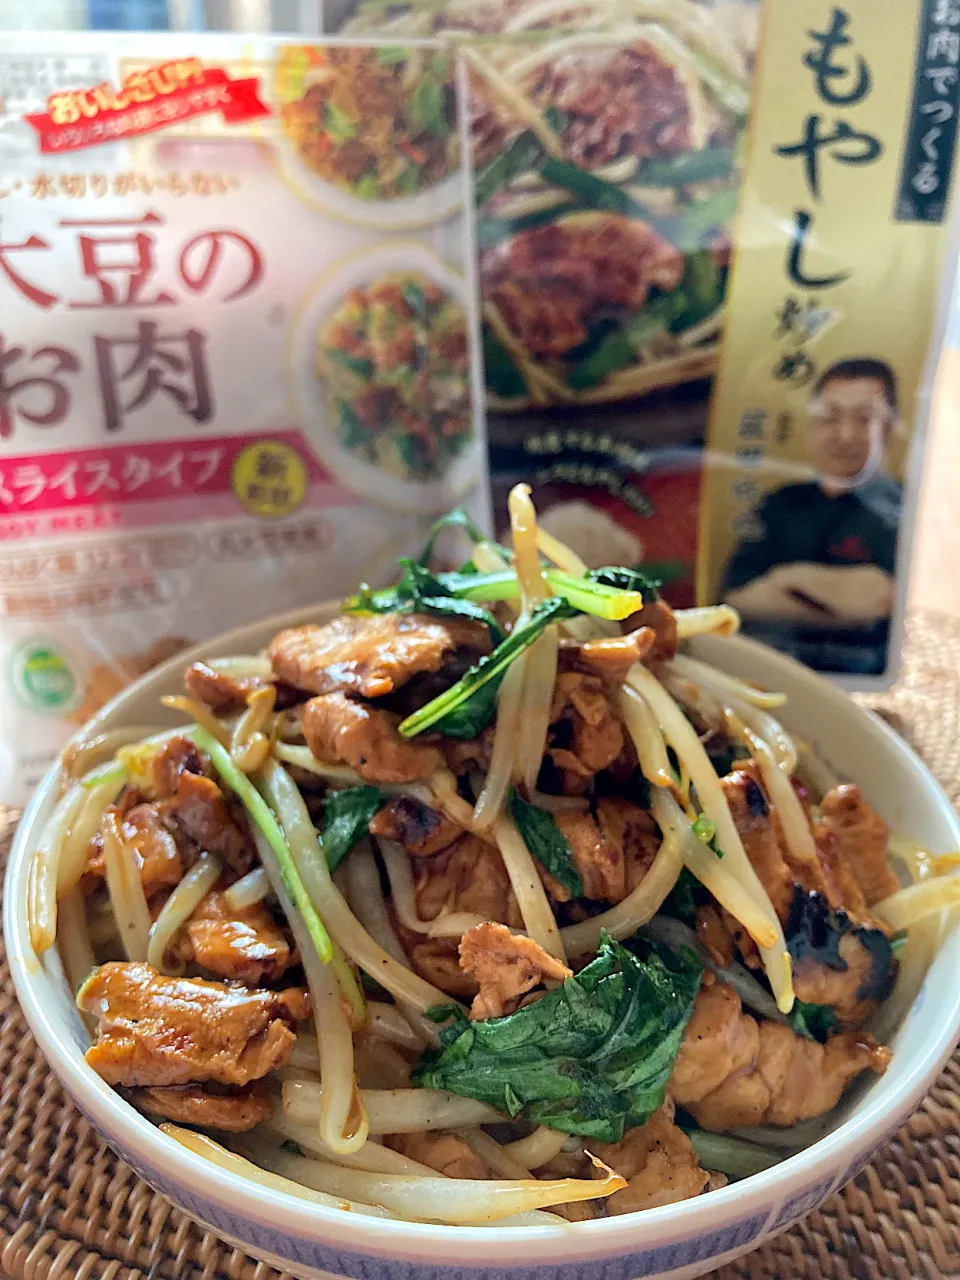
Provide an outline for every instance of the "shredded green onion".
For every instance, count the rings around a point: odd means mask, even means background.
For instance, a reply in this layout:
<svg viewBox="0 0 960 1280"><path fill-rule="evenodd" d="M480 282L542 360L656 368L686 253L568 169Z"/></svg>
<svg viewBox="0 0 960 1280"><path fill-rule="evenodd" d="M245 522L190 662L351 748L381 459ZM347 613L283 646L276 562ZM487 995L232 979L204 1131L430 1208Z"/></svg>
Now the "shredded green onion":
<svg viewBox="0 0 960 1280"><path fill-rule="evenodd" d="M193 726L183 734L207 754L220 777L235 793L265 837L278 860L286 887L297 909L302 916L321 960L325 964L330 963L334 953L329 935L307 892L279 823L270 808L249 780L232 761L228 751L203 726Z"/></svg>

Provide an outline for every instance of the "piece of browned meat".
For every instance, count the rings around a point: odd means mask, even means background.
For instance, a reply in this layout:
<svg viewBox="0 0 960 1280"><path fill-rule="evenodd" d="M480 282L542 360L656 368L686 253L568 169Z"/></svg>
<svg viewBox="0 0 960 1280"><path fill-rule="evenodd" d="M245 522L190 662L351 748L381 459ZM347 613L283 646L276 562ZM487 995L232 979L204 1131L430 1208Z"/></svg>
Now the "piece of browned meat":
<svg viewBox="0 0 960 1280"><path fill-rule="evenodd" d="M464 1138L452 1133L422 1133L387 1135L385 1144L406 1157L428 1166L447 1177L463 1179L488 1179L491 1174L484 1161L474 1153Z"/></svg>
<svg viewBox="0 0 960 1280"><path fill-rule="evenodd" d="M618 902L625 896L626 873L622 844L607 838L589 812L570 812L561 810L554 815L555 824L570 845L572 860L580 876L585 897L595 900Z"/></svg>
<svg viewBox="0 0 960 1280"><path fill-rule="evenodd" d="M296 1037L292 1029L307 1004L298 991L278 993L195 979L166 977L142 962L110 962L97 968L82 985L76 998L79 1008L99 1018L97 1043L85 1053L89 1065L111 1085L154 1087L213 1081L227 1085L244 1085L280 1067L288 1060Z"/></svg>
<svg viewBox="0 0 960 1280"><path fill-rule="evenodd" d="M440 619L422 615L389 614L369 616L344 615L323 626L304 626L281 631L270 644L267 652L278 679L313 693L347 692L373 698L392 693L420 672L437 672L457 649L466 649L480 655L490 651L489 629L470 620Z"/></svg>
<svg viewBox="0 0 960 1280"><path fill-rule="evenodd" d="M242 711L246 706L249 695L259 689L266 687L267 682L255 677L238 677L212 668L202 662L197 662L188 667L184 675L184 682L187 692L219 715Z"/></svg>
<svg viewBox="0 0 960 1280"><path fill-rule="evenodd" d="M131 1092L131 1100L142 1110L178 1123L233 1132L246 1131L270 1120L274 1111L273 1101L263 1087L255 1083L237 1091L214 1095L197 1084L136 1089Z"/></svg>
<svg viewBox="0 0 960 1280"><path fill-rule="evenodd" d="M748 857L763 884L780 919L785 922L792 903L795 886L799 884L804 890L827 894L828 886L821 861L816 858L798 860L787 846L782 833L779 818L770 806L753 761L745 761L721 781L721 786Z"/></svg>
<svg viewBox="0 0 960 1280"><path fill-rule="evenodd" d="M518 928L523 928L521 915L499 849L472 834L466 834L449 847L433 857L418 859L414 867L416 906L420 920L433 920L444 910L473 914Z"/></svg>
<svg viewBox="0 0 960 1280"><path fill-rule="evenodd" d="M781 920L794 961L796 994L803 1001L830 1004L845 1028L860 1025L889 991L896 973L896 961L884 936L887 931L874 921L852 870L853 857L842 857L836 835L818 823L812 829L816 854L809 858L798 857L787 846L777 814L771 810L754 761L744 761L721 784L744 847ZM725 950L720 943L722 926L739 934L739 927L725 914L706 910L698 917L701 935L716 957ZM754 950L740 936L739 943L747 948L744 958L749 964L757 960Z"/></svg>
<svg viewBox="0 0 960 1280"><path fill-rule="evenodd" d="M621 624L626 632L647 626L655 632L655 641L647 653L645 659L648 663L673 659L678 651L678 638L676 618L672 608L663 600L652 600Z"/></svg>
<svg viewBox="0 0 960 1280"><path fill-rule="evenodd" d="M293 963L292 946L263 901L243 908L231 908L221 891L213 891L206 896L187 922L179 949L182 958L230 981L239 981L251 987L276 981Z"/></svg>
<svg viewBox="0 0 960 1280"><path fill-rule="evenodd" d="M788 1126L824 1113L836 1105L845 1087L865 1070L883 1074L891 1053L863 1032L847 1032L834 1036L824 1045L802 1038L782 1024L757 1020L742 1011L740 998L728 984L718 982L701 989L677 1057L669 1089L674 1100L688 1109L704 1128L716 1131L761 1124Z"/></svg>
<svg viewBox="0 0 960 1280"><path fill-rule="evenodd" d="M396 796L389 799L373 818L369 826L370 834L399 842L411 857L428 857L448 847L463 834L463 828L441 812L410 796Z"/></svg>
<svg viewBox="0 0 960 1280"><path fill-rule="evenodd" d="M139 803L124 813L120 807L112 807L108 812L117 815L121 837L138 862L145 896L149 898L160 890L172 888L182 879L185 870L180 851L173 837L163 824L155 806L149 803ZM91 840L83 886L88 893L107 875L103 854L102 841L99 834Z"/></svg>
<svg viewBox="0 0 960 1280"><path fill-rule="evenodd" d="M629 1130L618 1144L591 1142L588 1147L602 1162L627 1179L628 1185L605 1200L607 1213L617 1215L670 1204L700 1195L710 1182L710 1174L701 1167L689 1138L673 1122L664 1110L659 1110L643 1125ZM593 1177L605 1177L603 1170L593 1168Z"/></svg>
<svg viewBox="0 0 960 1280"><path fill-rule="evenodd" d="M561 134L566 154L575 162L592 168L628 154L639 158L671 155L690 150L692 114L688 89L682 74L656 47L641 39L631 45L605 44L561 53L538 67L532 90L539 105L560 111L565 121Z"/></svg>
<svg viewBox="0 0 960 1280"><path fill-rule="evenodd" d="M206 761L194 743L186 737L174 736L161 746L151 760L150 769L153 793L156 799L169 799L176 794L181 775L185 773L210 776L210 771Z"/></svg>
<svg viewBox="0 0 960 1280"><path fill-rule="evenodd" d="M901 886L888 861L888 832L885 824L863 799L859 787L853 784L841 784L827 793L820 803L821 822L837 841L839 858L852 872L868 907L897 891Z"/></svg>
<svg viewBox="0 0 960 1280"><path fill-rule="evenodd" d="M621 722L610 700L604 677L574 671L560 673L557 678L550 716L551 727L550 742L547 753L561 774L566 794L582 794L595 774L613 765L624 751L624 734Z"/></svg>
<svg viewBox="0 0 960 1280"><path fill-rule="evenodd" d="M320 761L349 764L365 781L373 783L398 783L423 780L441 766L442 758L437 748L414 740L407 741L396 731L401 718L394 713L353 700L342 693L331 693L311 699L305 706L303 716L303 732L311 751Z"/></svg>
<svg viewBox="0 0 960 1280"><path fill-rule="evenodd" d="M632 893L645 876L660 848L661 840L657 827L650 813L627 800L617 797L602 797L596 803L596 819L602 837L622 850L625 875L622 897Z"/></svg>
<svg viewBox="0 0 960 1280"><path fill-rule="evenodd" d="M572 639L561 640L558 658L558 671L577 671L601 676L613 687L618 688L623 684L632 666L644 659L656 641L656 634L652 628L643 626L617 637L580 641Z"/></svg>
<svg viewBox="0 0 960 1280"><path fill-rule="evenodd" d="M462 740L444 737L439 744L448 768L458 777L469 774L477 770L486 773L490 768L495 732L495 722L487 726L477 738Z"/></svg>
<svg viewBox="0 0 960 1280"><path fill-rule="evenodd" d="M572 976L572 971L563 963L550 955L532 938L513 934L505 925L490 922L476 925L463 934L459 946L460 966L477 981L480 989L473 1002L470 1015L474 1021L500 1017L516 1008L520 998L547 978L559 981Z"/></svg>
<svg viewBox="0 0 960 1280"><path fill-rule="evenodd" d="M175 794L164 803L164 811L175 824L200 850L218 855L238 875L243 875L254 866L257 856L252 840L234 817L223 793L213 779L194 773L185 771L180 773Z"/></svg>
<svg viewBox="0 0 960 1280"><path fill-rule="evenodd" d="M478 983L460 967L458 947L459 939L455 937L438 937L419 940L423 935L405 933L402 927L397 929L403 941L414 971L441 990L459 999L470 1000L478 993Z"/></svg>
<svg viewBox="0 0 960 1280"><path fill-rule="evenodd" d="M594 310L611 305L640 309L651 288L674 289L683 275L683 255L648 223L612 213L595 212L520 231L484 252L479 263L483 297L498 308L507 324L533 355L544 358L561 357L584 341Z"/></svg>

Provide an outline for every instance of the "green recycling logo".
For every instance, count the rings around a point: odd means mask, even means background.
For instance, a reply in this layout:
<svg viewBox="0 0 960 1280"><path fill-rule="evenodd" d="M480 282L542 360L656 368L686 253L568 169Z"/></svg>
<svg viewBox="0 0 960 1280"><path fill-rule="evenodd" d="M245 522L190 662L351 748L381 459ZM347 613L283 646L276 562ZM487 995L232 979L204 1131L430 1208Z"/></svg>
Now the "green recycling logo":
<svg viewBox="0 0 960 1280"><path fill-rule="evenodd" d="M22 703L31 710L42 713L55 714L64 712L77 697L77 680L67 660L51 641L43 640L31 640L17 649L12 656L10 675L15 692Z"/></svg>

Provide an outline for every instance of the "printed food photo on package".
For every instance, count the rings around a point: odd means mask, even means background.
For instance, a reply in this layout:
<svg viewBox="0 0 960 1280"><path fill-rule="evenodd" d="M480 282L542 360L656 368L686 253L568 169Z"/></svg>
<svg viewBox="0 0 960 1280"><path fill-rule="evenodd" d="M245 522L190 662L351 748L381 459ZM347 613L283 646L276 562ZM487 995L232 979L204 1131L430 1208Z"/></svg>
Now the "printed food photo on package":
<svg viewBox="0 0 960 1280"><path fill-rule="evenodd" d="M957 252L949 242L960 46L950 5L766 1L648 3L644 0L500 0L383 6L375 0L331 0L324 13L329 28L350 36L437 35L459 49L467 72L478 280L494 508L498 531L507 529L505 496L517 479L531 479L548 522L589 562L654 561L668 601L736 606L744 630L853 687L890 684L896 672L920 453Z"/></svg>
<svg viewBox="0 0 960 1280"><path fill-rule="evenodd" d="M69 736L102 705L157 662L233 625L388 581L399 556L418 551L438 514L462 503L483 523L488 502L471 245L463 212L471 202L463 139L465 116L453 53L424 43L307 44L229 36L58 36L45 43L15 35L18 76L4 99L0 144L0 611L0 801L22 802Z"/></svg>

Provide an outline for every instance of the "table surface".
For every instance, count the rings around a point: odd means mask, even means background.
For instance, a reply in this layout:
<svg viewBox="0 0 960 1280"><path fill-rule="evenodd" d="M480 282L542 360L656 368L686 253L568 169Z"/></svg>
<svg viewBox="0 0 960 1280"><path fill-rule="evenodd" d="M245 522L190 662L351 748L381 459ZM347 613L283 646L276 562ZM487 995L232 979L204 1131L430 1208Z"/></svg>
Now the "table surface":
<svg viewBox="0 0 960 1280"><path fill-rule="evenodd" d="M933 609L960 617L960 573L947 567L960 566L960 520L957 513L958 501L954 483L960 472L960 349L948 351L941 364L934 412L927 444L917 525L914 538L909 595L910 607ZM10 1280L1 1271L0 1280ZM928 1280L946 1280L940 1276Z"/></svg>

